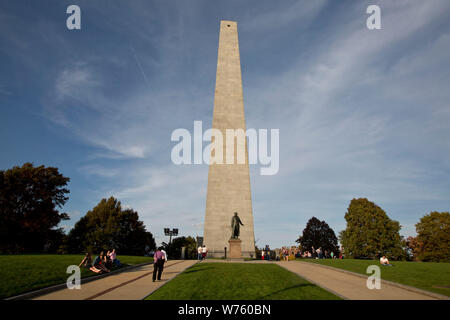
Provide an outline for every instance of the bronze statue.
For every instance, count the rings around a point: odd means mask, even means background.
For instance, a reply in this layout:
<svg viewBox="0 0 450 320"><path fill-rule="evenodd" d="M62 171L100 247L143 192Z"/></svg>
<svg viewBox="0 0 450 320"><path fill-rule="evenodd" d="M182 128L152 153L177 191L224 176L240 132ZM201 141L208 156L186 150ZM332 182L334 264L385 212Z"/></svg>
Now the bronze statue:
<svg viewBox="0 0 450 320"><path fill-rule="evenodd" d="M231 238L234 239L238 239L240 234L240 225L244 226L241 221L239 217L237 212L235 212L231 222L232 234Z"/></svg>

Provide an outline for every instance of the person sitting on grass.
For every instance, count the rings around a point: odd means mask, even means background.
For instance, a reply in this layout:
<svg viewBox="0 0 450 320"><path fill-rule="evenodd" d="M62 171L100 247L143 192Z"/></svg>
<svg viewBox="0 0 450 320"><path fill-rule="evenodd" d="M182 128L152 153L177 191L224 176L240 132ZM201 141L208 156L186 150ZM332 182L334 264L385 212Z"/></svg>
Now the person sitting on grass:
<svg viewBox="0 0 450 320"><path fill-rule="evenodd" d="M121 265L120 261L116 258L116 251L117 250L113 249L110 254L109 256L112 263L114 264L118 267L122 266Z"/></svg>
<svg viewBox="0 0 450 320"><path fill-rule="evenodd" d="M93 266L99 269L104 272L110 272L110 271L104 264L104 254L102 250L99 255L94 260Z"/></svg>
<svg viewBox="0 0 450 320"><path fill-rule="evenodd" d="M84 258L79 265L80 268L82 266L96 273L100 273L101 271L102 270L98 269L92 265L92 258L90 253L86 253L86 254Z"/></svg>
<svg viewBox="0 0 450 320"><path fill-rule="evenodd" d="M387 256L382 256L380 259L380 261L381 265L386 266L392 266L389 262L389 260L385 257Z"/></svg>
<svg viewBox="0 0 450 320"><path fill-rule="evenodd" d="M104 255L103 262L104 260L104 264L106 268L111 269L112 265L112 261L110 257L110 251L108 250L106 255Z"/></svg>

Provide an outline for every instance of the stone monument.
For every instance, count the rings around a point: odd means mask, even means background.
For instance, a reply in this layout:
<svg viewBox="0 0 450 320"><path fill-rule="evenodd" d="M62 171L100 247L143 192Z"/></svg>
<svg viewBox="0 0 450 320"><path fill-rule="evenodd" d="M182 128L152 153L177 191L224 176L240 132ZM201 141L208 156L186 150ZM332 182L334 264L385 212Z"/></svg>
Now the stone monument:
<svg viewBox="0 0 450 320"><path fill-rule="evenodd" d="M224 160L222 164L211 163L209 167L206 208L204 227L204 243L209 249L208 255L215 257L224 257L225 246L230 254L238 242L241 249L241 257L255 257L255 247L252 206L248 160L248 151L246 139L244 139L245 149L245 163L237 163L237 149L234 144L226 145L226 129L241 129L245 132L246 128L245 121L239 47L238 40L237 23L232 21L221 21L220 28L213 117L212 128L220 130L224 138L223 147L223 155L224 159L227 150L234 153L234 163L228 165ZM238 212L245 226L237 239L230 239L230 215L234 212ZM235 144L239 147L239 141Z"/></svg>

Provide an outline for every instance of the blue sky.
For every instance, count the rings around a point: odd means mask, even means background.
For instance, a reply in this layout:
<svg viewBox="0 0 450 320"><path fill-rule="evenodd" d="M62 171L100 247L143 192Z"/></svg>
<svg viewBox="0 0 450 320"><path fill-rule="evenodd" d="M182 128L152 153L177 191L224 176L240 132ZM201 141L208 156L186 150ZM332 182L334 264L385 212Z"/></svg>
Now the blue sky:
<svg viewBox="0 0 450 320"><path fill-rule="evenodd" d="M251 185L257 245L277 247L294 244L309 218L314 216L329 223L336 233L345 228L344 214L352 198L366 197L380 206L403 226L401 235L415 235L415 222L431 211L448 211L450 206L450 3L446 0L414 1L223 1L117 1L16 1L9 0L0 2L0 168L5 169L28 162L58 167L64 175L70 177L70 198L64 209L72 218L63 225L68 229L104 197L114 196L137 211L158 242L167 240L162 233L165 226L178 227L181 235L203 235L208 165L175 166L170 159L170 152L175 143L170 141L172 130L179 128L193 129L193 120L202 120L206 129L211 126L220 20L235 20L238 25L247 128L276 128L280 130L280 170L276 176L260 176L258 165L251 166ZM367 30L366 7L375 3L381 7L381 30ZM66 9L72 3L81 7L81 30L67 30Z"/></svg>

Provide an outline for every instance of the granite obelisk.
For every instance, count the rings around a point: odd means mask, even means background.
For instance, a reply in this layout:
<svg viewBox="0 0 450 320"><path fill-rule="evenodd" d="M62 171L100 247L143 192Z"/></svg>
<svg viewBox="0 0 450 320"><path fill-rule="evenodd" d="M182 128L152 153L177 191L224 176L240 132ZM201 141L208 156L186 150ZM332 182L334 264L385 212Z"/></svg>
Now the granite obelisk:
<svg viewBox="0 0 450 320"><path fill-rule="evenodd" d="M204 243L208 248L208 255L215 257L224 257L224 248L230 249L228 243L232 233L230 222L234 212L238 212L243 224L240 234L242 257L255 257L254 226L253 219L247 144L246 140L241 140L241 144L236 140L231 144L226 144L226 130L231 129L235 130L239 129L246 130L240 60L237 26L235 21L221 21L220 28L213 117L212 128L220 130L223 136L223 164L211 163L209 167L206 208L204 227ZM245 163L237 163L237 148L245 144ZM226 164L226 150L234 154L234 163Z"/></svg>

